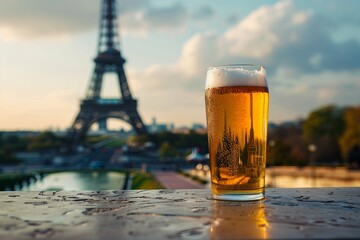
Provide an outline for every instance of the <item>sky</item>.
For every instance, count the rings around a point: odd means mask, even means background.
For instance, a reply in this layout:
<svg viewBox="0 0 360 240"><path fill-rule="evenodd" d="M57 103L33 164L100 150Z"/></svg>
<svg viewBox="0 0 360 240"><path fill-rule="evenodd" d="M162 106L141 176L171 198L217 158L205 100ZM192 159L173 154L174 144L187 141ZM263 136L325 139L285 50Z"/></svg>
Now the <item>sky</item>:
<svg viewBox="0 0 360 240"><path fill-rule="evenodd" d="M360 104L360 16L358 12L360 1L354 0L341 1L331 0L274 1L230 0L225 1L207 0L119 0L118 5L119 11L118 22L122 55L127 60L124 67L132 94L138 101L138 111L147 125L155 118L160 123L173 123L177 126L190 126L194 123L205 124L204 90L206 70L209 66L237 63L252 63L266 66L270 95L270 107L269 120L273 122L289 121L304 118L313 110L328 104L343 106ZM23 130L64 129L70 126L79 111L80 100L84 98L94 69L93 59L96 55L100 9L100 0L32 0L0 0L0 130ZM105 74L103 84L102 97L120 97L115 74Z"/></svg>

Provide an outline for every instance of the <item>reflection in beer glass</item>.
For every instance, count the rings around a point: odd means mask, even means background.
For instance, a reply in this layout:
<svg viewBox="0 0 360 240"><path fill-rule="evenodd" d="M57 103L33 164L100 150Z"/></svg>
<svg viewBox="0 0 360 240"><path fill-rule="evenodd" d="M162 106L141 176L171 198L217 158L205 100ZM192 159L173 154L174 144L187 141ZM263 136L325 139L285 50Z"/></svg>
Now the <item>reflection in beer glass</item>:
<svg viewBox="0 0 360 240"><path fill-rule="evenodd" d="M268 224L265 214L265 204L262 202L251 202L245 203L225 201L219 201L215 200L212 204L212 222L210 230L211 239L263 239L267 238L268 232L267 234Z"/></svg>

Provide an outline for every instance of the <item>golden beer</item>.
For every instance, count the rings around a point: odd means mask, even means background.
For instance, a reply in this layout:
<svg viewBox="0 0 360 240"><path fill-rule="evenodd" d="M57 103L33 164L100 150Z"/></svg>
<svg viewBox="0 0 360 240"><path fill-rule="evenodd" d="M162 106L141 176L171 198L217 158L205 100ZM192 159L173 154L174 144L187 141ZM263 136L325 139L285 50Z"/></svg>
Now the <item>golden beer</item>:
<svg viewBox="0 0 360 240"><path fill-rule="evenodd" d="M225 79L232 75L227 72L220 83L212 84L207 82L207 87L205 93L209 151L210 158L212 189L213 198L227 200L255 200L264 198L266 154L266 145L268 114L269 94L264 71L264 78L263 82L257 80L252 86L253 76L246 71L240 76L235 75L229 80ZM210 78L206 81L218 81ZM229 72L231 68L225 70ZM236 77L239 77L238 82Z"/></svg>

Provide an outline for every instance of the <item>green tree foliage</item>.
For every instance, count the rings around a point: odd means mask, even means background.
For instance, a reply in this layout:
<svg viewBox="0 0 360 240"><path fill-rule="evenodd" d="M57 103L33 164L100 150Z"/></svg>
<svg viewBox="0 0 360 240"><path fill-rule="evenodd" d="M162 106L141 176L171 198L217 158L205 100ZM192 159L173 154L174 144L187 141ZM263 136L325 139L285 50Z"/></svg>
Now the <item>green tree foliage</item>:
<svg viewBox="0 0 360 240"><path fill-rule="evenodd" d="M24 141L24 139L17 137L19 136L12 135L5 137L4 137L0 135L0 165L15 165L21 163L21 160L15 157L14 153L19 150L23 150L26 146L26 141Z"/></svg>
<svg viewBox="0 0 360 240"><path fill-rule="evenodd" d="M358 107L350 107L346 109L344 115L345 125L345 129L339 140L342 155L344 159L348 160L349 154L352 149L356 149L356 147L360 148L360 106L356 106Z"/></svg>
<svg viewBox="0 0 360 240"><path fill-rule="evenodd" d="M295 163L294 158L291 157L291 146L287 144L280 140L278 141L271 140L271 141L267 148L267 165L270 166L275 166L292 165L296 165L296 161Z"/></svg>
<svg viewBox="0 0 360 240"><path fill-rule="evenodd" d="M338 138L333 137L328 135L325 135L320 138L314 142L316 146L317 149L315 153L315 161L321 163L330 163L330 162L335 164L343 162L340 151L340 148L338 142Z"/></svg>
<svg viewBox="0 0 360 240"><path fill-rule="evenodd" d="M106 135L96 135L94 136L86 136L85 142L88 144L95 144L108 139L110 137Z"/></svg>
<svg viewBox="0 0 360 240"><path fill-rule="evenodd" d="M8 151L14 152L15 151L21 151L26 150L27 140L18 136L14 135L10 135L8 136L3 138L3 148Z"/></svg>
<svg viewBox="0 0 360 240"><path fill-rule="evenodd" d="M140 172L141 171L134 171L133 174L132 184L132 188L130 189L163 189L164 187L162 185L152 174Z"/></svg>
<svg viewBox="0 0 360 240"><path fill-rule="evenodd" d="M207 139L207 135L202 133L198 133L194 131L190 131L189 133L174 133L166 131L164 131L159 133L150 135L150 141L154 142L157 146L161 146L163 142L167 142L172 146L173 146L178 149L187 149L195 147L199 147L201 149L205 152L207 151L208 146Z"/></svg>
<svg viewBox="0 0 360 240"><path fill-rule="evenodd" d="M304 134L308 141L313 142L321 138L325 135L329 136L336 139L342 134L345 125L343 117L343 111L342 109L332 105L322 107L311 112L308 117L304 122L303 126L303 130Z"/></svg>
<svg viewBox="0 0 360 240"><path fill-rule="evenodd" d="M141 146L147 142L149 141L149 137L146 135L133 135L128 138L127 143L132 146Z"/></svg>
<svg viewBox="0 0 360 240"><path fill-rule="evenodd" d="M36 136L28 137L23 137L15 135L10 135L5 137L0 135L0 164L18 164L22 162L14 156L16 152L25 151L40 151L57 150L66 144L66 139L57 136L51 132L45 131Z"/></svg>
<svg viewBox="0 0 360 240"><path fill-rule="evenodd" d="M19 159L13 156L14 155L10 152L5 150L1 150L0 148L0 165L13 165L20 164L22 161Z"/></svg>
<svg viewBox="0 0 360 240"><path fill-rule="evenodd" d="M159 149L159 155L161 158L174 157L178 154L177 153L176 148L175 148L167 142L163 142L165 143L162 143Z"/></svg>
<svg viewBox="0 0 360 240"><path fill-rule="evenodd" d="M311 112L306 120L304 121L303 128L304 135L307 140L309 144L315 144L317 148L315 155L315 162L342 162L341 158L340 149L338 144L338 140L344 130L345 124L343 116L343 109L332 105L322 107Z"/></svg>
<svg viewBox="0 0 360 240"><path fill-rule="evenodd" d="M4 145L4 140L2 134L0 134L0 149L2 149Z"/></svg>
<svg viewBox="0 0 360 240"><path fill-rule="evenodd" d="M27 145L28 150L33 151L56 150L65 144L65 140L58 137L53 133L48 131L44 131L46 132L43 132L39 135L35 137L30 138L29 141L30 139L28 146Z"/></svg>
<svg viewBox="0 0 360 240"><path fill-rule="evenodd" d="M285 125L287 124L277 126L269 130L268 139L269 140L267 148L267 163L269 166L292 165L302 166L308 164L309 160L307 149L307 145L306 141L303 136L302 129L302 121L299 121L289 125Z"/></svg>

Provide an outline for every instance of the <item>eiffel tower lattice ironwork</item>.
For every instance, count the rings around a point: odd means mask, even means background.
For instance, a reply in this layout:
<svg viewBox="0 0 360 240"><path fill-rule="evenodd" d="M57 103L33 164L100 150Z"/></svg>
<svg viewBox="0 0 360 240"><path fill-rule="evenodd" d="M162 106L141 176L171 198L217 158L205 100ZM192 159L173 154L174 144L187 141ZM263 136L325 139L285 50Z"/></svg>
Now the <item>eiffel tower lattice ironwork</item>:
<svg viewBox="0 0 360 240"><path fill-rule="evenodd" d="M147 130L137 110L137 100L132 97L127 81L123 65L126 61L122 57L119 45L119 37L117 31L117 25L116 4L115 0L103 0L102 4L97 54L97 56L94 60L95 64L94 72L86 94L86 98L81 101L80 110L69 131L69 135L72 145L76 145L84 141L87 132L93 123L98 122L100 126L106 124L106 119L111 118L115 118L120 119L130 124L137 134L146 134ZM116 99L102 98L100 95L104 74L112 72L117 74L121 97Z"/></svg>

